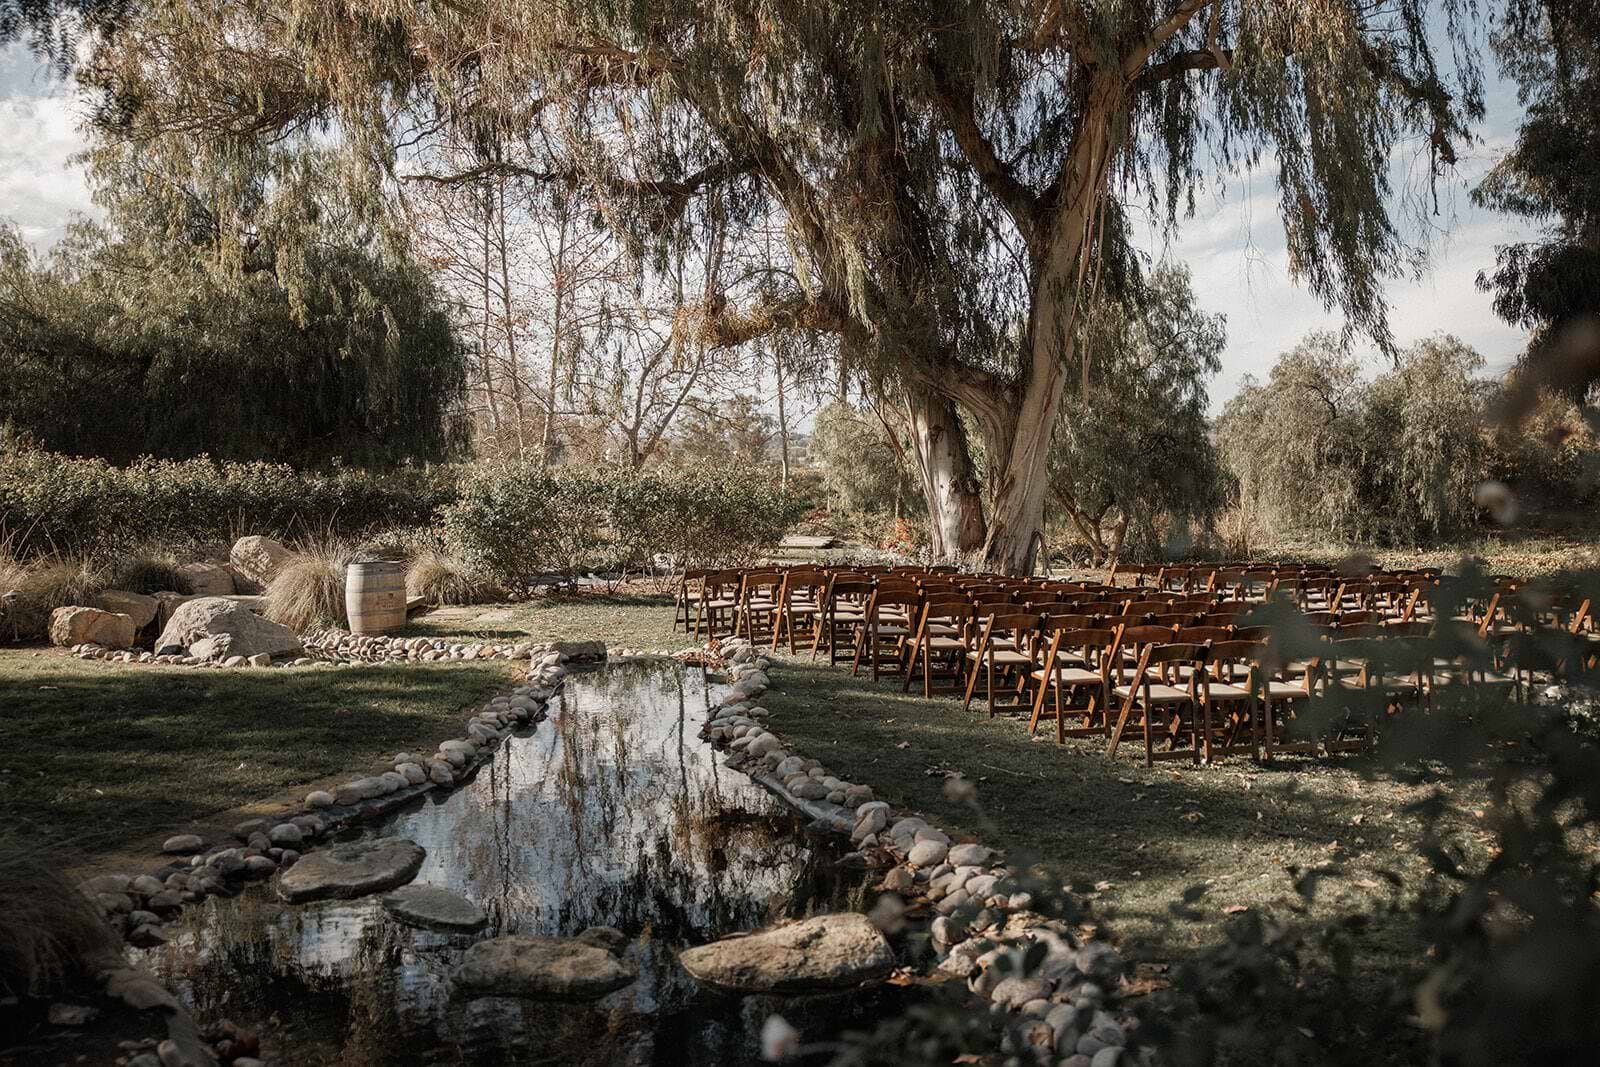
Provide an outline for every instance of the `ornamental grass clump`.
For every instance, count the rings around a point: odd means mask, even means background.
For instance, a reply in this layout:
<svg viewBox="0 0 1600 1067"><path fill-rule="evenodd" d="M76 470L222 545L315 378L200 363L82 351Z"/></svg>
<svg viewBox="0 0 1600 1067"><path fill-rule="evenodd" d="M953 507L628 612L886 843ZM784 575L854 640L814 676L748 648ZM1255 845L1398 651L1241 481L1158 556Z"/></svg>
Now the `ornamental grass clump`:
<svg viewBox="0 0 1600 1067"><path fill-rule="evenodd" d="M99 593L108 587L106 569L88 557L80 555L52 555L23 563L8 552L0 551L0 596L5 597L0 634L12 640L33 640L46 636L51 614L58 607L92 604Z"/></svg>
<svg viewBox="0 0 1600 1067"><path fill-rule="evenodd" d="M319 626L344 626L348 623L345 608L345 568L355 555L354 549L346 542L325 538L305 543L282 568L266 588L266 618L302 633Z"/></svg>
<svg viewBox="0 0 1600 1067"><path fill-rule="evenodd" d="M427 547L416 551L409 566L406 580L407 596L421 596L429 604L446 605L480 604L505 599L505 592L497 584L474 569L461 557L448 551Z"/></svg>
<svg viewBox="0 0 1600 1067"><path fill-rule="evenodd" d="M120 946L115 935L97 913L91 902L47 862L48 851L35 847L26 848L12 841L0 841L0 913L6 917L0 924L0 997L44 996L56 992L72 979L91 976L102 967L116 962Z"/></svg>

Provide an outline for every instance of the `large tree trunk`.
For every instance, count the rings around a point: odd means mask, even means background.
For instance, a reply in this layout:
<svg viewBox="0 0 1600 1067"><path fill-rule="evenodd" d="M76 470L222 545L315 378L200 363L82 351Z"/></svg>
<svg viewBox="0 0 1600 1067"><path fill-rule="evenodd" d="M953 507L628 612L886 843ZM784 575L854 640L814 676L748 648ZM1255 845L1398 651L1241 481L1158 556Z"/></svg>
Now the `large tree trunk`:
<svg viewBox="0 0 1600 1067"><path fill-rule="evenodd" d="M986 538L981 491L972 463L966 436L953 401L924 388L907 387L904 396L911 440L928 509L931 547L936 558L947 559L982 548Z"/></svg>
<svg viewBox="0 0 1600 1067"><path fill-rule="evenodd" d="M1031 573L1048 489L1047 458L1069 367L1075 365L1077 320L1094 294L1097 279L1092 276L1096 242L1101 239L1102 213L1112 159L1127 119L1126 85L1114 71L1092 83L1079 127L1059 177L1060 191L1034 247L1034 278L1022 377L1014 390L973 398L986 444L992 502L985 552L986 565L1005 573ZM1082 386L1087 387L1087 362L1081 362Z"/></svg>

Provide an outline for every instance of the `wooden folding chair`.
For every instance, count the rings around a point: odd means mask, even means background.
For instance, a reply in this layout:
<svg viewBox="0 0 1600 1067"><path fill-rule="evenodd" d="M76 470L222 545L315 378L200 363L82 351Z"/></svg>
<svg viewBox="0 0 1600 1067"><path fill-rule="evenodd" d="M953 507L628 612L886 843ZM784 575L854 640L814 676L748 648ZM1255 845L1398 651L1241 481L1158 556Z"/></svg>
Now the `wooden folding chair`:
<svg viewBox="0 0 1600 1067"><path fill-rule="evenodd" d="M1258 666L1265 651L1265 643L1245 640L1218 640L1209 644L1204 690L1205 708L1202 723L1204 746L1203 758L1208 764L1218 755L1248 753L1252 759L1259 759L1262 739L1259 691L1261 683Z"/></svg>
<svg viewBox="0 0 1600 1067"><path fill-rule="evenodd" d="M1039 644L1044 654L1030 667L1029 678L1036 690L1029 725L1030 737L1035 734L1047 700L1051 700L1058 744L1064 742L1066 736L1105 736L1109 733L1110 683L1123 627L1078 628L1062 626L1063 619L1046 619ZM1080 725L1068 729L1064 721L1069 713L1080 717ZM1081 706L1074 705L1074 697L1087 691L1087 703Z"/></svg>
<svg viewBox="0 0 1600 1067"><path fill-rule="evenodd" d="M829 666L835 665L851 656L856 626L864 616L866 604L873 591L872 579L864 575L837 573L831 576L823 595L821 619L812 646L812 659L825 641L829 652Z"/></svg>
<svg viewBox="0 0 1600 1067"><path fill-rule="evenodd" d="M742 573L736 570L708 572L703 578L701 596L696 605L695 636L717 637L734 635L738 625L739 601Z"/></svg>
<svg viewBox="0 0 1600 1067"><path fill-rule="evenodd" d="M946 682L938 691L952 693L964 688L968 653L973 646L972 632L976 609L962 597L929 599L922 604L912 642L903 691L907 691L920 663L922 671L924 697L932 697L935 691L933 681L936 676Z"/></svg>
<svg viewBox="0 0 1600 1067"><path fill-rule="evenodd" d="M1040 624L1041 614L1029 611L1007 610L1002 607L983 618L982 609L974 608L975 616L982 619L976 644L967 654L968 670L963 709L968 711L980 678L984 681L989 717L994 718L996 711L1026 708L1025 679L1033 661L1031 652ZM998 703L996 699L996 678L1004 686L1008 678L1019 699L1010 703Z"/></svg>
<svg viewBox="0 0 1600 1067"><path fill-rule="evenodd" d="M827 585L827 578L821 570L796 568L786 573L779 592L777 617L773 630L771 649L776 652L780 638L780 632L787 635L790 654L797 653L797 635L801 640L810 639L814 644L820 624L822 599Z"/></svg>
<svg viewBox="0 0 1600 1067"><path fill-rule="evenodd" d="M694 625L696 609L704 591L704 579L712 571L702 568L687 568L680 578L676 591L674 609L673 632L677 632L681 624L685 633L689 633Z"/></svg>
<svg viewBox="0 0 1600 1067"><path fill-rule="evenodd" d="M872 681L880 679L885 650L891 651L896 674L906 669L906 648L911 632L909 617L917 608L920 598L914 591L885 590L877 587L868 599L864 615L855 625L854 657L852 664L852 675L858 673L864 656L870 660Z"/></svg>
<svg viewBox="0 0 1600 1067"><path fill-rule="evenodd" d="M1145 766L1151 766L1157 760L1187 758L1198 764L1201 752L1201 720L1204 713L1204 668L1207 651L1202 644L1145 644L1132 676L1126 684L1113 686L1111 692L1112 702L1121 702L1121 709L1108 745L1108 755L1114 758L1129 722L1137 711L1144 742ZM1176 686L1174 675L1180 667L1188 668L1188 681ZM1178 740L1187 733L1190 743L1188 751L1178 748ZM1167 741L1167 750L1158 752L1155 747L1157 740Z"/></svg>
<svg viewBox="0 0 1600 1067"><path fill-rule="evenodd" d="M780 604L780 595L784 577L780 572L745 572L740 583L736 631L754 644L770 641L775 647L777 635L777 621Z"/></svg>

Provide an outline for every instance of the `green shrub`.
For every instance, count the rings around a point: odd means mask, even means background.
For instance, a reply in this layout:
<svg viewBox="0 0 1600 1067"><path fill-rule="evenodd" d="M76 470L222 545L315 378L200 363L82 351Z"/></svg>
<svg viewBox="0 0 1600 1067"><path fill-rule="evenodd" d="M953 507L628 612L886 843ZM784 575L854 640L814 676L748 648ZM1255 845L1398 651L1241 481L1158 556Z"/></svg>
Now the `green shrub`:
<svg viewBox="0 0 1600 1067"><path fill-rule="evenodd" d="M625 468L541 469L520 463L473 468L459 483L457 501L441 510L444 540L470 569L511 585L543 571L571 575L591 570L644 569L659 555L669 556L678 566L745 562L773 546L804 512L804 502L756 473L704 470L637 471Z"/></svg>

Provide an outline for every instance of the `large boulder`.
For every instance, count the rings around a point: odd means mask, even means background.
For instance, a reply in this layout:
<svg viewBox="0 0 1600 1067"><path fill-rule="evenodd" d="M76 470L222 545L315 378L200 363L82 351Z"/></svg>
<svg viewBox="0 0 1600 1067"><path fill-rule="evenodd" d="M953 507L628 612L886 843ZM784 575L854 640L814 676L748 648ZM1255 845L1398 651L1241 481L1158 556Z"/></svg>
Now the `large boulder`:
<svg viewBox="0 0 1600 1067"><path fill-rule="evenodd" d="M136 630L141 631L158 618L159 602L156 597L123 590L105 590L96 599L96 606L108 612L125 614L131 617Z"/></svg>
<svg viewBox="0 0 1600 1067"><path fill-rule="evenodd" d="M508 935L478 942L467 949L452 980L457 993L469 997L506 996L510 997L593 1000L631 983L638 977L635 966L588 940L517 935Z"/></svg>
<svg viewBox="0 0 1600 1067"><path fill-rule="evenodd" d="M425 857L425 850L410 840L398 838L385 838L337 845L305 855L279 877L278 894L285 902L294 903L323 899L352 899L396 888L408 883L415 877Z"/></svg>
<svg viewBox="0 0 1600 1067"><path fill-rule="evenodd" d="M800 994L853 988L885 978L894 966L894 952L877 928L865 915L848 913L822 916L754 934L733 937L682 951L678 960L695 980L722 991L743 994Z"/></svg>
<svg viewBox="0 0 1600 1067"><path fill-rule="evenodd" d="M190 593L197 596L221 596L230 595L236 592L233 577L228 567L220 563L206 562L192 562L178 566L177 572Z"/></svg>
<svg viewBox="0 0 1600 1067"><path fill-rule="evenodd" d="M261 593L294 554L289 548L272 539L257 534L239 538L230 549L229 563L238 593Z"/></svg>
<svg viewBox="0 0 1600 1067"><path fill-rule="evenodd" d="M236 656L248 657L263 654L274 656L296 654L302 651L301 641L292 630L255 614L237 601L221 597L200 597L183 602L173 612L156 642L155 651L193 656L202 659L218 659Z"/></svg>
<svg viewBox="0 0 1600 1067"><path fill-rule="evenodd" d="M51 644L66 647L88 642L108 648L127 649L131 647L137 632L133 619L127 614L115 613L92 607L70 606L55 609L52 613L48 630Z"/></svg>

